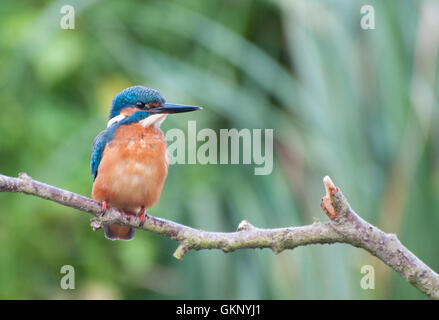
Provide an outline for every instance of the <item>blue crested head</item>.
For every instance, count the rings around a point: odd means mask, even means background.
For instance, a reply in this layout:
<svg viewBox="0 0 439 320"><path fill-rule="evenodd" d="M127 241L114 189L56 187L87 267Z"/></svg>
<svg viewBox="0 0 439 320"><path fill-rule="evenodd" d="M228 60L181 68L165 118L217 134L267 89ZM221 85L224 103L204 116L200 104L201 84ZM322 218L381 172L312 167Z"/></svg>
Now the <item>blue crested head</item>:
<svg viewBox="0 0 439 320"><path fill-rule="evenodd" d="M163 105L165 102L165 98L156 90L142 86L134 86L125 89L116 95L113 100L109 118L112 118L119 115L121 111L125 108L130 107L135 107L141 109L147 108L149 104L154 105L154 107Z"/></svg>

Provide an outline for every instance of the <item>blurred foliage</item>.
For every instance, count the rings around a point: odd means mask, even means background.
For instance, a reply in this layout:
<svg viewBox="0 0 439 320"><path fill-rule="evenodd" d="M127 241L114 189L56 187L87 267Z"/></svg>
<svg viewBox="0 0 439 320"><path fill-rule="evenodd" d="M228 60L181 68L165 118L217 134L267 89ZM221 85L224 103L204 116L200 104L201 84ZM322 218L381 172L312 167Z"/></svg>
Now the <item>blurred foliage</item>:
<svg viewBox="0 0 439 320"><path fill-rule="evenodd" d="M105 127L112 96L127 86L139 84L158 89L171 102L205 106L204 111L170 118L161 127L186 129L188 120L197 120L197 128L273 128L276 141L274 171L268 176L253 176L253 165L171 165L161 200L149 213L206 230L232 232L243 218L264 228L313 223L313 219L326 220L319 206L323 194L322 177L328 173L342 189L359 215L387 231L396 233L404 244L433 269L439 271L439 166L437 29L439 10L434 1L260 0L115 1L69 1L76 13L75 30L60 29L62 1L0 1L0 173L15 176L22 170L38 180L89 196L92 190L89 163L92 139ZM139 230L132 242L112 242L105 239L101 231L94 233L89 226L89 216L51 202L18 194L0 194L0 298L34 299L133 298L327 299L424 298L421 294L370 254L346 245L307 246L275 255L269 250L245 250L227 254L217 251L190 252L181 262L171 257L176 244L168 239ZM61 266L68 264L76 268L76 290L65 291L60 288ZM375 7L376 30L360 29L360 7L367 3ZM360 289L361 267L367 263L376 268L376 290Z"/></svg>

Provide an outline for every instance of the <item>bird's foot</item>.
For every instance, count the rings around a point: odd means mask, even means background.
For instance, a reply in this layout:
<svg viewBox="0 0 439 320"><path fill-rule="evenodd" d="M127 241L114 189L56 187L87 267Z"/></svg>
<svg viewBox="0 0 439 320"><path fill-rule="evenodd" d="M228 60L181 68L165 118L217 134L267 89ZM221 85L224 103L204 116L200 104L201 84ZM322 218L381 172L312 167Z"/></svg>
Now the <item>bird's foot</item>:
<svg viewBox="0 0 439 320"><path fill-rule="evenodd" d="M146 214L144 206L142 206L140 210L138 215L140 216L140 226L142 227L144 225L145 219Z"/></svg>
<svg viewBox="0 0 439 320"><path fill-rule="evenodd" d="M102 211L101 216L103 216L107 210L108 208L108 202L105 200L101 202L101 209Z"/></svg>

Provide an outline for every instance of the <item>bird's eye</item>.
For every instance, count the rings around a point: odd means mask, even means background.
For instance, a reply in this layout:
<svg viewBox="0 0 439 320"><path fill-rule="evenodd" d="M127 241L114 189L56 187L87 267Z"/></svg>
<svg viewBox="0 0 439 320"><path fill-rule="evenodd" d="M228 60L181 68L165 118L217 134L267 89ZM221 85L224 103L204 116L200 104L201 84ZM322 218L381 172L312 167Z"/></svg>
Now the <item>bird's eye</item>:
<svg viewBox="0 0 439 320"><path fill-rule="evenodd" d="M140 108L144 108L145 107L145 103L141 102L142 101L137 101L135 104L136 106Z"/></svg>

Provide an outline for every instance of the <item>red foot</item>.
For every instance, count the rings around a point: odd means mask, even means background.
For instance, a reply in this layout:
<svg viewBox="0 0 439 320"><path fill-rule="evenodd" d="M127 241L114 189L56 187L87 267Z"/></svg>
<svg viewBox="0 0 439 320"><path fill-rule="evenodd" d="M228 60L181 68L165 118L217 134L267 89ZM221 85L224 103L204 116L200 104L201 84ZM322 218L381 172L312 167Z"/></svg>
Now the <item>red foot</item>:
<svg viewBox="0 0 439 320"><path fill-rule="evenodd" d="M140 226L144 226L143 225L145 221L145 210L144 206L142 206L138 214L140 217Z"/></svg>
<svg viewBox="0 0 439 320"><path fill-rule="evenodd" d="M102 202L101 205L101 209L103 212L104 214L107 209L108 207L108 202L106 200Z"/></svg>

